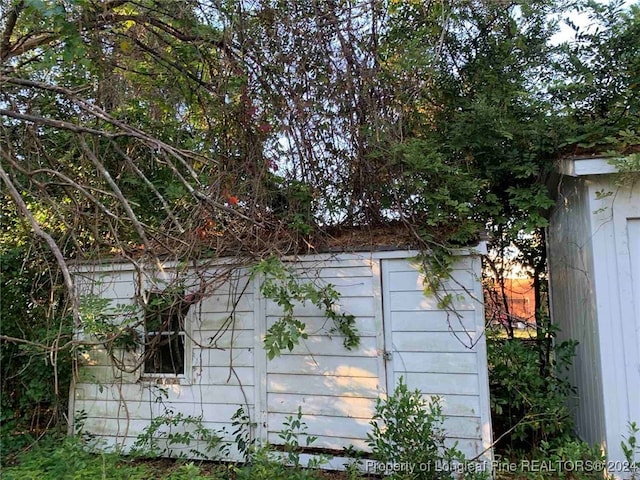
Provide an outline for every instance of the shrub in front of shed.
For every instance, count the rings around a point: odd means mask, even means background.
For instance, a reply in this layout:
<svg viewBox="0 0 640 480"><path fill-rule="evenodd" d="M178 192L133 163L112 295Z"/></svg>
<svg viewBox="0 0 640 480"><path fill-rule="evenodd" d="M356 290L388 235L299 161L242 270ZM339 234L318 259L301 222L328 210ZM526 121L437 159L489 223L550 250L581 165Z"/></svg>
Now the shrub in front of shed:
<svg viewBox="0 0 640 480"><path fill-rule="evenodd" d="M371 422L372 430L368 435L367 442L372 451L373 458L379 462L374 469L394 480L452 478L452 472L463 470L467 463L462 453L455 446L449 447L445 446L446 433L443 427L444 420L439 398L434 398L428 403L418 389L410 391L401 376L400 380L394 391L386 400L378 399L375 412ZM466 472L465 478L485 478L489 472Z"/></svg>
<svg viewBox="0 0 640 480"><path fill-rule="evenodd" d="M487 344L489 367L492 419L495 439L499 439L498 448L512 451L529 451L540 447L541 442L563 437L572 431L573 425L571 414L567 406L567 399L577 392L562 375L571 364L577 343L571 341L555 343L550 352L545 353L543 347L535 340L510 339L500 338L495 335L489 335ZM547 364L553 367L549 370L543 367Z"/></svg>

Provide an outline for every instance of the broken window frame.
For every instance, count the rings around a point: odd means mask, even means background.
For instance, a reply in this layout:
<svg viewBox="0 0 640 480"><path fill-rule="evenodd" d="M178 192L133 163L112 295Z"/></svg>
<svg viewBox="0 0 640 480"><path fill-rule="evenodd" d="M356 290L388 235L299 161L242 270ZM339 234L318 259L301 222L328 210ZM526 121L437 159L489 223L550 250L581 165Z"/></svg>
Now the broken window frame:
<svg viewBox="0 0 640 480"><path fill-rule="evenodd" d="M187 328L189 313L182 300L184 296L184 291L148 291L147 296L147 302L144 315L144 350L143 355L150 356L143 361L141 379L175 378L183 380L188 378L187 374L190 370L190 344ZM169 338L159 340L160 345L155 345L157 336ZM157 351L148 353L149 348L157 349ZM152 362L160 362L155 367Z"/></svg>

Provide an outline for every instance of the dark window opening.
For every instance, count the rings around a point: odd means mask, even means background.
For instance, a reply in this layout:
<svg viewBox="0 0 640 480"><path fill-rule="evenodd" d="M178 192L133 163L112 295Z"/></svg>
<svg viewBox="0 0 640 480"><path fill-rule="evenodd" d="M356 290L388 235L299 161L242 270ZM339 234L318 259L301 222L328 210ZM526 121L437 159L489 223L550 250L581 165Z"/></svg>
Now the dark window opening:
<svg viewBox="0 0 640 480"><path fill-rule="evenodd" d="M178 293L150 292L145 314L145 351L144 374L162 374L185 375L185 335L184 322L190 306L183 301L184 294Z"/></svg>

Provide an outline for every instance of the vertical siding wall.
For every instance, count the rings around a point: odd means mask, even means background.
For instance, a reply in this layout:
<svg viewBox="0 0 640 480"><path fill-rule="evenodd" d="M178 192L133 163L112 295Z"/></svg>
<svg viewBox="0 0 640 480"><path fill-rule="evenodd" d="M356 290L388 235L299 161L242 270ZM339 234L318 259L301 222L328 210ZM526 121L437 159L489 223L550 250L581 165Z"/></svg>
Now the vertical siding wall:
<svg viewBox="0 0 640 480"><path fill-rule="evenodd" d="M187 348L191 353L187 376L176 383L160 385L134 374L122 374L110 364L103 350L96 348L87 353L84 367L72 393L72 413L86 415L84 430L99 435L109 443L130 446L141 431L167 408L186 415L203 416L205 426L214 429L226 428L228 439L232 437L231 415L242 405L256 423L256 435L275 444L283 443L278 435L286 418L302 410L309 434L319 437L313 446L338 450L350 446L366 450L366 437L377 398L394 388L401 374L411 388L419 388L427 397L442 396L447 433L469 457L475 457L491 444L485 345L482 333L484 324L478 257L461 257L446 289L461 296L455 303L461 318L438 309L436 299L425 296L417 267L405 258L408 252L304 256L294 263L302 280L334 285L340 295L339 310L355 315L361 346L351 351L344 349L341 337L327 335L332 326L321 311L310 305L297 305L295 315L307 325L308 338L290 352L268 361L262 343L266 330L280 316L279 306L261 296L258 278L252 281L243 271L213 295L190 310ZM132 303L136 290L137 278L130 267L112 265L83 273L85 294L96 277L103 280L94 292L121 304ZM211 339L230 316L236 302L233 327L211 344Z"/></svg>
<svg viewBox="0 0 640 480"><path fill-rule="evenodd" d="M563 179L558 208L553 212L548 233L551 308L554 322L560 326L558 341L573 339L579 342L569 379L573 385L578 387L578 394L570 401L576 420L577 433L588 443L599 444L605 439L603 399L603 381L601 369L600 336L597 319L595 289L593 273L593 256L591 216L589 209L588 189L584 180L567 177Z"/></svg>
<svg viewBox="0 0 640 480"><path fill-rule="evenodd" d="M636 182L633 186L617 184L617 176L589 170L578 178L564 177L560 192L560 201L551 219L549 233L550 280L552 311L555 320L563 329L563 338L572 338L580 342L572 370L572 379L579 390L575 405L578 432L587 442L599 444L606 448L609 460L621 462L625 460L619 443L628 435L627 422L640 420L640 300L637 289L640 272L640 246L638 222L640 218L640 185ZM622 471L611 471L620 478L626 474Z"/></svg>
<svg viewBox="0 0 640 480"><path fill-rule="evenodd" d="M634 296L634 279L640 275L640 271L634 269L638 260L631 255L633 250L637 251L638 239L633 237L634 223L640 216L640 183L619 185L615 176L601 175L587 178L589 209L591 213L592 237L594 256L594 269L593 273L600 342L607 452L610 460L625 461L620 443L628 434L628 421L640 422L640 320L635 313L640 298ZM624 479L628 472L613 472ZM607 196L602 196L598 192L612 192Z"/></svg>

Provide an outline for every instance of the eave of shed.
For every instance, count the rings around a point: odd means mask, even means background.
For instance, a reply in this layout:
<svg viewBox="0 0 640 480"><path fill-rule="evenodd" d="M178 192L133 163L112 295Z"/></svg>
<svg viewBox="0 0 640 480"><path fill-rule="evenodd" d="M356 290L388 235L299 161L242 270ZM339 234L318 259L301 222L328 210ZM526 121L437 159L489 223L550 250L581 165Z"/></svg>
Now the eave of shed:
<svg viewBox="0 0 640 480"><path fill-rule="evenodd" d="M340 251L331 253L327 252L296 255L285 255L280 259L286 262L325 261L334 261L359 259L365 256L374 259L389 259L412 258L424 253L418 250L409 248L405 249L395 248L372 248L353 251ZM88 260L75 260L68 262L72 265L74 273L83 273L100 271L104 273L117 271L119 272L132 271L136 269L134 263L128 258L114 256ZM451 250L451 254L458 257L486 255L488 251L487 241L480 241L475 246L463 247ZM234 265L234 259L230 257L219 257L208 259L200 259L196 264L201 265L206 263L212 266ZM181 262L174 260L166 260L158 264L158 268L171 270L177 268Z"/></svg>
<svg viewBox="0 0 640 480"><path fill-rule="evenodd" d="M321 257L334 258L338 255L361 254L370 254L379 258L409 258L428 251L428 247L416 237L416 233L400 222L391 222L375 226L336 226L320 229L312 235L283 249L274 248L272 253L277 253L280 258L286 261L296 261L308 256L317 259ZM186 253L178 250L171 252L166 251L166 243L162 244L162 248L148 250L136 247L129 251L121 253L107 252L96 258L76 258L68 260L70 265L127 264L138 261L160 261L165 269L168 264L190 261L198 264L211 263L227 264L239 263L252 264L264 257L266 253L258 248L253 251L241 248L233 251L216 249L216 244L193 242L191 251ZM455 256L486 254L486 241L481 234L478 238L456 248L451 248L450 253ZM265 238L269 237L269 232L262 232ZM255 232L258 236L261 232Z"/></svg>
<svg viewBox="0 0 640 480"><path fill-rule="evenodd" d="M559 171L562 175L565 175L576 177L595 175L602 175L619 173L616 166L610 163L611 158L599 157L571 157L560 160Z"/></svg>

